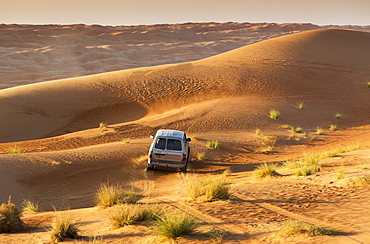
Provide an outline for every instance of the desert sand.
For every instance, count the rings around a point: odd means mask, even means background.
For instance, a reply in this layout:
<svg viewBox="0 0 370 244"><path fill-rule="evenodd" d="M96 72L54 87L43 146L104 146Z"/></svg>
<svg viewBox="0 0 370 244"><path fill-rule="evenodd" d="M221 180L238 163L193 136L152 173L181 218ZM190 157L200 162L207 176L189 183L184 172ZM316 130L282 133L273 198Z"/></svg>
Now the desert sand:
<svg viewBox="0 0 370 244"><path fill-rule="evenodd" d="M2 54L0 102L0 202L5 202L10 194L17 205L25 198L40 202L43 212L23 214L28 228L21 233L0 234L0 243L46 243L49 237L46 230L54 214L53 207L67 208L78 222L85 242L96 236L102 236L105 243L161 243L149 225L112 229L109 222L110 209L102 210L95 207L94 194L102 182L110 181L134 188L141 196L140 202L156 202L167 208L185 209L201 223L200 232L215 226L227 230L224 243L370 243L369 216L367 212L370 195L367 187L347 187L347 182L357 177L370 175L369 149L370 117L366 108L370 101L370 34L367 27L322 27L309 24L287 24L189 23L178 25L111 27L76 25L66 26L33 26L1 25ZM165 169L147 172L145 158L151 140L148 136L160 128L179 129L198 139L192 141L192 157L187 174ZM216 174L230 167L233 172L229 177L231 192L231 200L206 203L191 202L187 197L185 186L190 174ZM308 152L321 152L355 144L361 145L359 150L321 161L323 170L308 177L295 177L293 171L283 166L285 160L298 159ZM326 227L332 226L345 230L348 234L338 236L310 237L281 237L277 233L283 222L292 219ZM279 163L278 177L257 181L253 176L253 170L259 163ZM210 239L201 234L178 239L177 243L210 243ZM278 139L274 145L269 145L255 134L256 128ZM335 174L339 166L347 168L345 179L337 180ZM284 125L301 126L305 132L292 134ZM207 140L219 140L219 149L206 149ZM275 121L267 116L272 108L280 111L281 117ZM9 154L10 147L18 147L23 153ZM206 160L198 160L196 156L200 152L206 152ZM317 126L326 130L322 135L316 135ZM101 122L108 123L107 128L98 128ZM301 101L305 104L303 110L296 107ZM329 130L329 125L337 125L337 130ZM124 138L130 138L130 143L123 143Z"/></svg>

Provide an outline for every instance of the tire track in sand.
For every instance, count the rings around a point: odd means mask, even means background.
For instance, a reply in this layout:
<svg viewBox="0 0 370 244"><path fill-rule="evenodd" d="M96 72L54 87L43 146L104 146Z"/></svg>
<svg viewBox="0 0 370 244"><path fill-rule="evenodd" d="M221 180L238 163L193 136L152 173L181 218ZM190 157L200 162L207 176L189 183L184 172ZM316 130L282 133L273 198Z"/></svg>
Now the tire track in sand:
<svg viewBox="0 0 370 244"><path fill-rule="evenodd" d="M331 228L342 229L341 227L325 221L319 219L306 216L286 210L275 205L265 202L258 202L258 200L239 193L238 193L233 192L232 195L240 200L246 200L250 201L254 204L271 211L285 216L290 218L314 225L322 227ZM363 244L370 243L369 240L369 234L365 233L358 233L354 230L350 232L354 232L357 234L354 236L348 236L344 234L342 236L347 238L353 241L348 243L354 243L354 242Z"/></svg>

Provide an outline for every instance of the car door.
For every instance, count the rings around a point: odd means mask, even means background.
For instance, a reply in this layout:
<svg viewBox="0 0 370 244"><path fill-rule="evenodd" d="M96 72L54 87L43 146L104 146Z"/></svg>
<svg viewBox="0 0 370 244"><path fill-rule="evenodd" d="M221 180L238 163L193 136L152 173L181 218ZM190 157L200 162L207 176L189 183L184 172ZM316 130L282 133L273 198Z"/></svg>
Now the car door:
<svg viewBox="0 0 370 244"><path fill-rule="evenodd" d="M167 143L165 159L167 162L176 163L182 163L183 159L183 147L182 142L180 139L174 138L169 138L167 139Z"/></svg>
<svg viewBox="0 0 370 244"><path fill-rule="evenodd" d="M154 143L152 157L153 161L161 162L165 162L166 160L166 148L167 140L166 138L162 138L158 137L160 138L156 138Z"/></svg>

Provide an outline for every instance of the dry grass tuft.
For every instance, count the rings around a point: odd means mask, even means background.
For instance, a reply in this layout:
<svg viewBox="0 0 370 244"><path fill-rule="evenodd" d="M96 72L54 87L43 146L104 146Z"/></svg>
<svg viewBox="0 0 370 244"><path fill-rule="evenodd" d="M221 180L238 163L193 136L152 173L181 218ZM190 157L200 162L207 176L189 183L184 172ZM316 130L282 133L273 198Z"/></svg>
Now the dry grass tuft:
<svg viewBox="0 0 370 244"><path fill-rule="evenodd" d="M280 112L274 109L273 109L269 111L269 117L273 119L277 119L276 120L280 118Z"/></svg>
<svg viewBox="0 0 370 244"><path fill-rule="evenodd" d="M215 141L211 140L213 141L207 141L207 147L210 148L217 149L219 147L219 143L216 139Z"/></svg>
<svg viewBox="0 0 370 244"><path fill-rule="evenodd" d="M39 207L39 203L37 202L32 202L31 200L25 199L22 202L22 211L25 212L38 212L40 211Z"/></svg>
<svg viewBox="0 0 370 244"><path fill-rule="evenodd" d="M78 228L77 224L73 221L69 214L64 212L57 212L55 217L52 220L51 227L49 230L50 237L52 242L55 243L63 241L66 238L70 238L74 239L78 238Z"/></svg>
<svg viewBox="0 0 370 244"><path fill-rule="evenodd" d="M294 220L296 221L288 221L284 223L284 226L280 233L285 236L306 235L310 236L327 235L339 235L344 233L340 231L335 229L329 229L313 225L300 221Z"/></svg>
<svg viewBox="0 0 370 244"><path fill-rule="evenodd" d="M363 176L353 179L349 180L347 183L347 187L358 187L369 186L370 184L370 176Z"/></svg>
<svg viewBox="0 0 370 244"><path fill-rule="evenodd" d="M162 217L161 217L155 222L156 224L157 232L162 236L172 239L185 235L189 235L193 233L196 228L196 223L194 217L182 212L172 212L174 213L167 214Z"/></svg>
<svg viewBox="0 0 370 244"><path fill-rule="evenodd" d="M197 159L199 160L203 160L207 157L206 156L205 152L201 152L197 154Z"/></svg>
<svg viewBox="0 0 370 244"><path fill-rule="evenodd" d="M12 154L18 154L22 153L21 149L19 147L15 146L13 147L9 147L9 153Z"/></svg>
<svg viewBox="0 0 370 244"><path fill-rule="evenodd" d="M256 178L260 178L273 177L278 175L278 173L276 171L276 166L275 164L271 164L263 163L264 164L260 164L254 171L254 175Z"/></svg>
<svg viewBox="0 0 370 244"><path fill-rule="evenodd" d="M114 185L107 183L102 183L96 194L95 198L97 205L103 208L111 207L112 206L121 203L133 203L137 201L138 197L134 190L132 188L126 189L125 189L118 185Z"/></svg>
<svg viewBox="0 0 370 244"><path fill-rule="evenodd" d="M229 199L230 196L229 191L229 187L224 175L217 176L197 177L190 177L187 186L187 190L188 196L194 200L199 199L197 200L207 201L222 200Z"/></svg>

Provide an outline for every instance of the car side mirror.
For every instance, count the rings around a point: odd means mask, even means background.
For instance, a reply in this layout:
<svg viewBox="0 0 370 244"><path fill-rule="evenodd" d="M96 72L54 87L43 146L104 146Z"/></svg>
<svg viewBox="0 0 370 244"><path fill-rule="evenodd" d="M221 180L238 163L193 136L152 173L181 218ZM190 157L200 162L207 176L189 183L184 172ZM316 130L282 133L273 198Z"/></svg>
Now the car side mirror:
<svg viewBox="0 0 370 244"><path fill-rule="evenodd" d="M153 139L154 139L154 135L150 135L150 138Z"/></svg>
<svg viewBox="0 0 370 244"><path fill-rule="evenodd" d="M190 142L191 140L191 138L187 138L186 141Z"/></svg>

